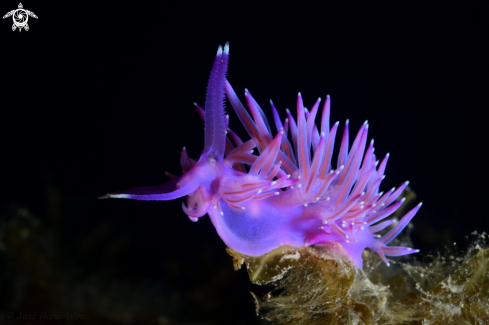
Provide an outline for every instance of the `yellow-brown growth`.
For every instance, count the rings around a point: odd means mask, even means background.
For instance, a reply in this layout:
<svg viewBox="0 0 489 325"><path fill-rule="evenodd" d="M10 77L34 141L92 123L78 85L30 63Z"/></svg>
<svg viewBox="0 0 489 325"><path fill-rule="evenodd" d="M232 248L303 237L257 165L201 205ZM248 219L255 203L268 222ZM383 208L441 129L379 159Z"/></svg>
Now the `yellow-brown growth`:
<svg viewBox="0 0 489 325"><path fill-rule="evenodd" d="M272 286L271 291L261 297L253 294L258 312L262 318L281 324L404 324L489 324L489 250L473 247L466 256L457 262L446 263L439 259L430 265L403 265L389 269L383 264L375 253L367 250L364 253L364 269L359 269L337 250L341 247L316 246L297 248L284 246L259 257L252 257L240 254L228 248L228 252L233 258L235 269L239 269L244 262L247 267L250 280L255 284L267 284Z"/></svg>

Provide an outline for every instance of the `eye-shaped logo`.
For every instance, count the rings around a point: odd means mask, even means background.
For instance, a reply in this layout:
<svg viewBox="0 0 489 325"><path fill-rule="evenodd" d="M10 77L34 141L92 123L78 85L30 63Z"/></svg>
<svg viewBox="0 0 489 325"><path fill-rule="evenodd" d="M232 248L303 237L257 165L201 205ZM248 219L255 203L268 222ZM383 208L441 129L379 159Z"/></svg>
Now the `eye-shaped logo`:
<svg viewBox="0 0 489 325"><path fill-rule="evenodd" d="M27 32L29 29L29 27L27 23L28 22L28 18L29 16L37 19L38 17L31 11L23 9L23 5L19 2L18 8L11 11L4 15L3 18L4 19L9 17L12 16L14 24L12 26L12 31L14 31L18 28L20 33L23 27Z"/></svg>

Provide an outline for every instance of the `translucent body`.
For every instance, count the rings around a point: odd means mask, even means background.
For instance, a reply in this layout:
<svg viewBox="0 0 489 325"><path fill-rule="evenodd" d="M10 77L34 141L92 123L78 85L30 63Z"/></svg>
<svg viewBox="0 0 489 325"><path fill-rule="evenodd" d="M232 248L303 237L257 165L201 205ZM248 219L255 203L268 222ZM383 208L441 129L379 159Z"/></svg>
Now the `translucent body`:
<svg viewBox="0 0 489 325"><path fill-rule="evenodd" d="M144 200L170 200L187 195L186 203L181 206L192 222L208 213L219 235L228 246L238 252L253 256L259 256L282 245L301 246L339 242L358 267L362 266L362 252L367 246L375 251L389 264L385 256L396 256L418 252L410 248L386 246L415 216L421 204L412 209L395 227L382 237L374 234L394 223L390 220L378 223L396 210L404 201L395 201L405 188L407 183L384 194L379 192L379 186L383 178L388 156L378 165L374 154L373 141L366 147L368 124L364 123L349 149L348 121L345 126L338 157L337 169L332 169L331 161L338 124L329 127L330 99L328 95L323 107L319 132L315 119L319 109L320 98L310 111L304 108L301 95L297 98L297 123L289 111L283 124L272 102L271 106L277 133L273 136L270 126L262 110L247 90L245 96L251 115L246 110L225 78L229 48L227 43L224 51L219 48L208 85L205 110L195 105L199 114L205 121L205 141L203 153L197 163L188 157L184 148L181 155L183 175L179 177L168 174L173 180L160 186L130 189L109 194L105 197ZM224 92L252 140L244 142L228 127L229 117L224 114ZM255 147L259 155L252 154ZM289 142L288 129L292 135Z"/></svg>

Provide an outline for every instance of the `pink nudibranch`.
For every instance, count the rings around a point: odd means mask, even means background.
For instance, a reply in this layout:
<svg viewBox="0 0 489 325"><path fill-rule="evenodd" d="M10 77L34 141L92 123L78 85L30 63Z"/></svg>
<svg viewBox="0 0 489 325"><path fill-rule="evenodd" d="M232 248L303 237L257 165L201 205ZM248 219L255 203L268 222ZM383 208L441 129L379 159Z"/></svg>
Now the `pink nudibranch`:
<svg viewBox="0 0 489 325"><path fill-rule="evenodd" d="M338 122L330 128L329 118L331 101L328 95L323 106L319 132L314 122L322 99L318 99L310 111L304 108L301 93L297 98L297 122L287 110L287 118L282 122L274 105L270 102L277 133L273 136L268 120L260 107L246 89L245 96L251 116L238 98L226 77L229 48L228 42L223 49L220 45L211 72L206 95L205 110L195 104L197 111L205 123L205 136L204 149L198 162L189 158L184 147L181 154L182 176L178 177L168 174L172 180L160 186L134 188L108 194L102 198L121 198L141 200L171 200L187 195L186 204L182 203L183 210L194 223L207 213L220 236L227 246L240 253L257 257L283 245L298 246L318 245L338 242L357 266L362 268L362 252L367 247L377 252L388 266L388 261L385 256L398 256L419 252L412 248L387 246L406 226L420 208L421 203L408 212L389 232L382 236L375 234L393 224L394 220L382 221L398 209L405 200L396 200L407 186L408 182L384 194L379 190L389 155L385 157L379 165L374 153L373 140L367 145L368 122L363 123L350 149L349 142L348 121L346 122L338 157L337 168L333 170L331 161ZM228 127L229 117L224 110L225 94L251 139L244 142ZM259 155L252 154L255 147Z"/></svg>

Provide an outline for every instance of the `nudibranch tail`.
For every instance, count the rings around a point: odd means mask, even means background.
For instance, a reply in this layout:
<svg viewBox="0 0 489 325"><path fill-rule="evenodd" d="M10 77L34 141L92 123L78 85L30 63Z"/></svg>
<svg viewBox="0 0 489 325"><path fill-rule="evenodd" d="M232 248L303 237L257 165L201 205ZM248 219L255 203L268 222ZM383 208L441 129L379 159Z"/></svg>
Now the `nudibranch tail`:
<svg viewBox="0 0 489 325"><path fill-rule="evenodd" d="M179 158L183 173L180 177L167 173L172 180L162 185L151 187L136 188L109 194L104 197L143 200L170 200L187 195L186 204L182 203L183 210L193 222L207 213L221 238L232 249L240 253L252 256L262 255L282 245L298 246L319 245L328 245L332 242L339 243L357 266L362 267L362 252L367 247L377 252L388 266L387 256L399 256L419 252L411 248L387 246L408 224L420 208L421 204L412 209L390 230L383 237L377 233L394 224L394 220L386 220L402 206L404 199L399 198L407 186L408 182L385 193L379 191L389 157L388 153L380 164L374 153L374 140L367 144L369 124L365 120L350 146L349 121L346 121L339 150L336 168L332 159L339 122L330 127L330 111L331 99L328 94L323 105L320 121L320 131L315 121L320 109L321 99L317 99L310 111L305 107L301 93L296 98L297 116L295 120L290 111L286 110L287 116L283 121L271 100L270 104L276 130L274 135L264 112L246 88L244 94L249 111L244 106L226 78L229 47L228 42L223 48L219 47L210 76L207 91L205 109L194 103L197 112L205 124L205 142L201 157L196 161L189 158L184 147ZM244 141L229 128L229 115L224 114L224 93L251 139Z"/></svg>

